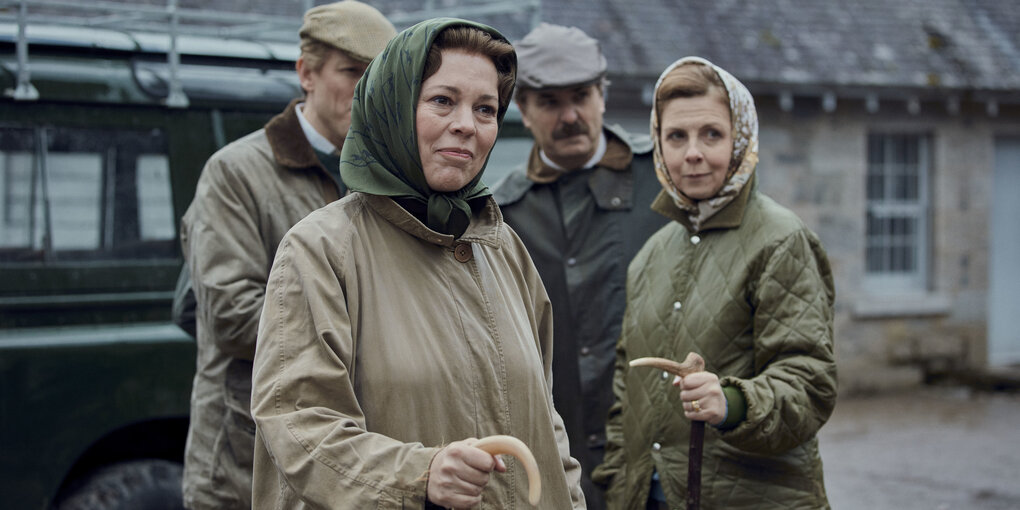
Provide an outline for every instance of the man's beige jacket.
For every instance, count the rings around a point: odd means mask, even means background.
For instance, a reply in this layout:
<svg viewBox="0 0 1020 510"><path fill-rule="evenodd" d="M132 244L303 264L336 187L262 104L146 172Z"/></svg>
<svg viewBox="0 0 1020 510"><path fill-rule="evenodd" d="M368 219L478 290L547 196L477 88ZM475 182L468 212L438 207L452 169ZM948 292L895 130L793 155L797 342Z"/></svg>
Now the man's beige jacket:
<svg viewBox="0 0 1020 510"><path fill-rule="evenodd" d="M312 211L339 198L338 185L320 164L297 119L294 102L261 129L226 146L211 157L203 170L193 201L182 220L182 249L192 277L196 301L198 355L191 404L191 421L185 454L184 503L189 509L250 509L252 456L255 427L250 415L251 366L267 278L279 242L292 225Z"/></svg>

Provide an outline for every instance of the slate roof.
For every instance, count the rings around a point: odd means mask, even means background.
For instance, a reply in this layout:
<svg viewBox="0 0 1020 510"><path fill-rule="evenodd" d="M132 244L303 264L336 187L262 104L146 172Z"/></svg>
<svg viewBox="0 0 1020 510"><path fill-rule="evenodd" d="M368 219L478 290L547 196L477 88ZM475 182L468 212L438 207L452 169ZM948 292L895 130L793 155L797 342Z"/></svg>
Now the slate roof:
<svg viewBox="0 0 1020 510"><path fill-rule="evenodd" d="M900 89L938 93L987 92L1020 102L1020 2L1016 0L540 0L541 20L578 27L602 42L614 80L653 81L666 66L682 56L699 54L731 72L754 89L777 88ZM295 36L303 8L325 0L178 0L179 7L268 14L282 18L292 17ZM398 28L408 25L407 15L430 5L438 10L465 5L475 5L486 0L364 0L398 21ZM512 40L520 39L531 28L533 10L523 9L520 13L472 17L500 29ZM166 5L165 0L119 0L130 4Z"/></svg>
<svg viewBox="0 0 1020 510"><path fill-rule="evenodd" d="M576 26L602 42L613 76L653 81L668 64L685 55L701 55L726 69L750 85L886 88L938 91L991 91L1020 96L1020 2L1013 0L541 0L541 20L553 23ZM528 15L479 16L475 19L493 25L513 40L521 39L530 27ZM422 0L368 0L386 13L406 13L422 7ZM462 0L432 0L437 8L466 3Z"/></svg>
<svg viewBox="0 0 1020 510"><path fill-rule="evenodd" d="M655 77L669 64L683 55L704 56L746 82L805 85L966 89L1020 92L1020 6L1016 0L674 0L597 0L545 0L542 7L544 20L575 25L602 41L611 69L625 75Z"/></svg>

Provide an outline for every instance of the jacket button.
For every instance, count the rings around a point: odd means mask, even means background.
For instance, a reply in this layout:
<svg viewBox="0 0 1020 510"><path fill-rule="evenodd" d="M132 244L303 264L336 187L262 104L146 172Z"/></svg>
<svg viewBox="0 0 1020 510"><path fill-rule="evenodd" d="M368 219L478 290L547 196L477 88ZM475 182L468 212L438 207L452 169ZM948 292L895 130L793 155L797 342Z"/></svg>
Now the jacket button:
<svg viewBox="0 0 1020 510"><path fill-rule="evenodd" d="M663 371L662 374L662 379L666 380L667 379L670 377L670 373L667 371Z"/></svg>
<svg viewBox="0 0 1020 510"><path fill-rule="evenodd" d="M572 257L571 257L567 259L566 263L568 267L574 267L577 263L577 262L576 258Z"/></svg>
<svg viewBox="0 0 1020 510"><path fill-rule="evenodd" d="M619 197L614 197L610 200L610 204L614 207L618 207L621 205L622 201Z"/></svg>
<svg viewBox="0 0 1020 510"><path fill-rule="evenodd" d="M658 451L662 450L661 449L661 444L657 442L654 442L652 446L653 450Z"/></svg>
<svg viewBox="0 0 1020 510"><path fill-rule="evenodd" d="M690 238L691 243L695 245L699 244L701 240L700 236L696 235L695 235Z"/></svg>
<svg viewBox="0 0 1020 510"><path fill-rule="evenodd" d="M586 356L590 355L591 351L590 347L586 346L584 346L580 349L580 353L582 356Z"/></svg>
<svg viewBox="0 0 1020 510"><path fill-rule="evenodd" d="M679 301L677 301L673 303L673 310L676 311L680 311L682 307L682 303Z"/></svg>
<svg viewBox="0 0 1020 510"><path fill-rule="evenodd" d="M454 251L454 255L456 259L460 262L465 263L472 259L472 251L470 243L460 243L455 246Z"/></svg>

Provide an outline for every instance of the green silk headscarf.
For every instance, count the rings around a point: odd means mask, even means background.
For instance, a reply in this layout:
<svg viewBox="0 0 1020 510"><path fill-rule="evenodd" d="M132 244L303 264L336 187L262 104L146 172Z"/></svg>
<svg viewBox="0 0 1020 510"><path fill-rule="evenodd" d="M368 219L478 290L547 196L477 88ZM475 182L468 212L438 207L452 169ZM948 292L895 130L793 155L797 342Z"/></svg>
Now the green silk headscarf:
<svg viewBox="0 0 1020 510"><path fill-rule="evenodd" d="M355 89L350 126L341 154L340 171L344 183L353 191L421 202L427 206L427 226L434 231L459 237L466 230L472 214L469 201L489 196L491 192L481 181L484 165L476 177L460 190L453 192L437 192L430 189L425 178L419 154L415 121L416 107L422 82L421 78L429 48L441 30L455 26L471 26L489 33L493 38L506 41L501 33L488 26L469 21L450 18L437 18L419 23L397 34L370 64ZM500 127L507 109L501 107L497 115Z"/></svg>

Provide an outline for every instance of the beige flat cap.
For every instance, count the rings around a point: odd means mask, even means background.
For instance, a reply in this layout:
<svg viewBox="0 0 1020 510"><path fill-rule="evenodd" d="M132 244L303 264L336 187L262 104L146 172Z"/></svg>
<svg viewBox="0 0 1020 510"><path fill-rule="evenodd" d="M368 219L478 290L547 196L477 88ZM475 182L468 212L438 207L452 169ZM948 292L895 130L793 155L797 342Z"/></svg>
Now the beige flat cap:
<svg viewBox="0 0 1020 510"><path fill-rule="evenodd" d="M352 0L346 0L338 2L316 6L305 13L302 26L299 33L302 44L310 40L317 41L334 47L343 51L352 57L366 62L370 61L381 52L392 37L396 35L396 30L381 12L366 4Z"/></svg>

